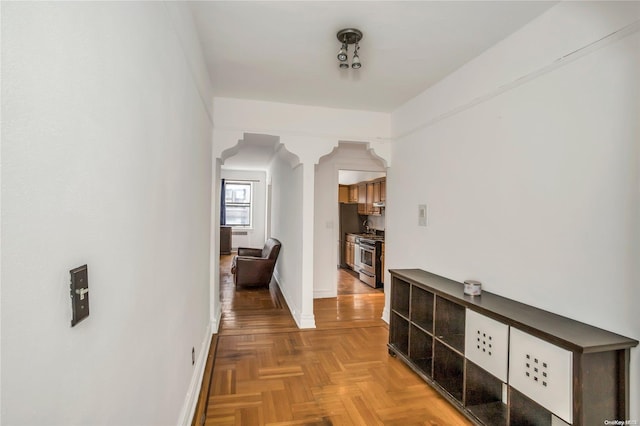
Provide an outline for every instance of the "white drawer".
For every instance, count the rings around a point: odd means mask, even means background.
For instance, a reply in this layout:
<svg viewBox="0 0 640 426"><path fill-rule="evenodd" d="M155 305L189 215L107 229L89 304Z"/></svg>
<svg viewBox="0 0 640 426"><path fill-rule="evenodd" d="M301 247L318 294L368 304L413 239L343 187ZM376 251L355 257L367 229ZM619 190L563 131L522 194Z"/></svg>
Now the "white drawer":
<svg viewBox="0 0 640 426"><path fill-rule="evenodd" d="M466 308L465 329L465 357L502 381L507 383L508 349L508 345L509 327L505 324L499 322Z"/></svg>
<svg viewBox="0 0 640 426"><path fill-rule="evenodd" d="M572 353L521 331L511 326L510 335L509 364L509 385L516 389L567 422L572 424Z"/></svg>

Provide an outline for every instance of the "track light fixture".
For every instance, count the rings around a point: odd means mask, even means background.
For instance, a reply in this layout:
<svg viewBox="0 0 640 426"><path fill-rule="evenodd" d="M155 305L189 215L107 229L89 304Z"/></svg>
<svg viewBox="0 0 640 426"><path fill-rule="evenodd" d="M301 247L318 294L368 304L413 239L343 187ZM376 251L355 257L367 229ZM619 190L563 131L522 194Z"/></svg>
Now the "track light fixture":
<svg viewBox="0 0 640 426"><path fill-rule="evenodd" d="M360 30L352 28L349 28L338 31L337 38L342 44L337 56L339 63L339 67L342 69L349 69L348 58L348 46L352 44L354 45L354 52L351 63L351 67L354 69L359 69L362 65L358 54L359 48L359 42L362 38L363 34Z"/></svg>

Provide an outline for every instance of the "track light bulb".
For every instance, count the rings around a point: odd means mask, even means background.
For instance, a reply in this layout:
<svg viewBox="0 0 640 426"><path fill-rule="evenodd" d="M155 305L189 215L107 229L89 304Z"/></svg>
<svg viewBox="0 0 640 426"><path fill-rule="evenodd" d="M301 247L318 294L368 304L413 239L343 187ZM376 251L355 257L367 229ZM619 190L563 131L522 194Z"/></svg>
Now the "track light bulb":
<svg viewBox="0 0 640 426"><path fill-rule="evenodd" d="M341 62L339 65L340 68L343 69L348 69L349 67L348 63L344 62Z"/></svg>
<svg viewBox="0 0 640 426"><path fill-rule="evenodd" d="M343 62L347 60L347 53L348 47L346 43L343 43L341 48L338 53L337 57L339 61Z"/></svg>
<svg viewBox="0 0 640 426"><path fill-rule="evenodd" d="M358 69L362 67L361 63L357 54L354 54L352 61L352 65L351 65L353 69Z"/></svg>

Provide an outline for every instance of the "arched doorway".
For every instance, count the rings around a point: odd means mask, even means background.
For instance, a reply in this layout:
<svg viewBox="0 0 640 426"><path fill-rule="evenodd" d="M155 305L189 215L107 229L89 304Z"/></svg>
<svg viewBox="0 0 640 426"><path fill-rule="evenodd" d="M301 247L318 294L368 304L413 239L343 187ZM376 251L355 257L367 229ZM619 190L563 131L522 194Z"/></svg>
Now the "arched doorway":
<svg viewBox="0 0 640 426"><path fill-rule="evenodd" d="M377 213L357 213L357 201L353 203L345 202L342 209L351 211L354 216L351 221L356 228L348 230L341 228L340 203L339 194L342 175L342 183L359 183L386 176L387 164L385 160L377 156L369 147L367 143L341 142L331 152L321 158L315 168L315 203L314 272L314 298L333 298L339 295L339 284L341 277L349 277L339 269L343 262L343 254L345 239L345 232L361 233L365 231L365 220L372 231L378 231L383 235L385 231L385 222L384 211L379 209ZM349 269L356 282L360 283L356 268ZM343 288L342 292L355 293L354 289L350 291Z"/></svg>

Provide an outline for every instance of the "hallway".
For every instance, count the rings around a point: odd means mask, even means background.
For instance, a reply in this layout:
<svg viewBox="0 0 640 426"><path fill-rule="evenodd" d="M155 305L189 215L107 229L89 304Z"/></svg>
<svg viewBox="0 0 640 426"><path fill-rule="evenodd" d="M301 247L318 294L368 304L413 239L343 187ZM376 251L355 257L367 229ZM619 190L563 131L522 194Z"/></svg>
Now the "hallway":
<svg viewBox="0 0 640 426"><path fill-rule="evenodd" d="M231 256L221 256L221 297L223 310L208 395L205 425L404 425L417 424L440 425L469 425L468 421L402 363L388 355L386 344L388 336L387 325L381 319L385 295L379 291L341 295L337 298L317 299L313 302L317 329L301 330L297 328L276 285L272 282L271 289L242 289L236 293L230 271ZM205 370L204 389L209 379Z"/></svg>

